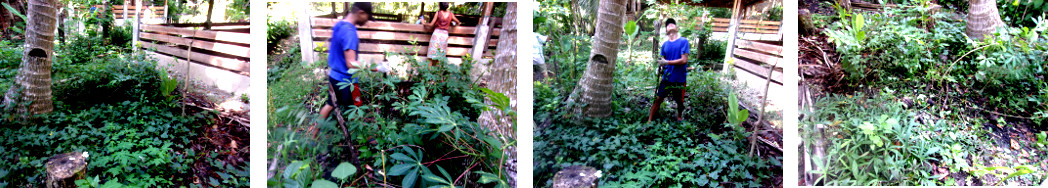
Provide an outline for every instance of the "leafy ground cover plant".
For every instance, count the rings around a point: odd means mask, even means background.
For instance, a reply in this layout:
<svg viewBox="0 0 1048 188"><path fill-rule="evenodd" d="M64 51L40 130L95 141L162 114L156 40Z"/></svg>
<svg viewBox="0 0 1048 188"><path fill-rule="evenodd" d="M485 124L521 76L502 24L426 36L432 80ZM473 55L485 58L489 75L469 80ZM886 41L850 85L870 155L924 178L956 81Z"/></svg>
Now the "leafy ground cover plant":
<svg viewBox="0 0 1048 188"><path fill-rule="evenodd" d="M247 136L247 128L240 129L220 123L217 112L190 109L184 117L178 101L170 99L187 93L169 85L178 81L171 80L163 70L158 70L155 61L141 55L135 56L120 47L106 46L95 48L78 48L76 44L102 42L102 37L76 37L66 45L59 45L56 54L59 58L54 64L55 112L37 117L31 122L15 122L8 118L0 119L0 154L0 185L27 187L41 186L46 176L44 164L49 157L62 153L80 151L89 153L89 164L85 171L88 178L77 183L82 187L99 187L105 185L117 185L139 187L166 187L173 186L204 187L242 187L247 185L248 168L246 147L222 146L213 143L232 141L244 144L248 141L236 136ZM10 62L21 58L21 53L6 53L10 49L4 48L0 54L0 70L18 70L18 64ZM10 75L2 74L0 80L10 80ZM22 51L14 48L10 51Z"/></svg>
<svg viewBox="0 0 1048 188"><path fill-rule="evenodd" d="M731 78L714 71L689 71L686 102L687 106L682 116L685 120L680 123L669 117L659 117L652 123L645 123L653 100L657 76L650 54L640 53L630 62L621 57L616 68L612 106L614 110L612 117L597 119L581 118L565 109L574 104L567 100L579 78L569 73L585 69L586 50L580 52L576 50L589 48L588 39L550 31L554 35L562 36L561 40L548 41L544 49L548 55L547 63L555 61L555 70L559 75L534 82L535 109L534 152L534 187L552 187L553 175L563 168L576 165L593 167L602 171L599 187L753 187L777 185L778 173L768 173L781 171L781 155L748 156L747 128L738 125L747 117L730 99L734 88L725 80ZM665 115L675 111L676 102L668 102L658 109ZM720 48L719 54L723 54L723 43L697 44L706 46L703 51ZM708 62L707 55L695 58L688 64L695 67ZM650 52L650 46L634 46L634 52ZM631 52L623 46L619 54L624 57ZM719 65L723 61L716 60L713 64ZM643 31L640 38L645 38Z"/></svg>

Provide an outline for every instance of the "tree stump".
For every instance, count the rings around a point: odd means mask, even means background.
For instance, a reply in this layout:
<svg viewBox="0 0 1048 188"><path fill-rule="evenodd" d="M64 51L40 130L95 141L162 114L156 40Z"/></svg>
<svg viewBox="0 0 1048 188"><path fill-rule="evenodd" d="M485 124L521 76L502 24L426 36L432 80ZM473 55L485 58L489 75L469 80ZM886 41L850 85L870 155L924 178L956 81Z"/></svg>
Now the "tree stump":
<svg viewBox="0 0 1048 188"><path fill-rule="evenodd" d="M46 167L47 174L46 185L47 188L69 188L76 187L75 180L84 179L87 162L88 152L71 152L57 155L47 160Z"/></svg>
<svg viewBox="0 0 1048 188"><path fill-rule="evenodd" d="M583 188L581 187L596 188L597 186L597 182L601 176L601 172L591 167L583 166L570 166L563 169L556 173L554 177L553 188Z"/></svg>
<svg viewBox="0 0 1048 188"><path fill-rule="evenodd" d="M817 30L811 17L811 14L809 10L805 9L800 9L798 12L799 25L800 29L799 34L802 35L811 35L816 34Z"/></svg>

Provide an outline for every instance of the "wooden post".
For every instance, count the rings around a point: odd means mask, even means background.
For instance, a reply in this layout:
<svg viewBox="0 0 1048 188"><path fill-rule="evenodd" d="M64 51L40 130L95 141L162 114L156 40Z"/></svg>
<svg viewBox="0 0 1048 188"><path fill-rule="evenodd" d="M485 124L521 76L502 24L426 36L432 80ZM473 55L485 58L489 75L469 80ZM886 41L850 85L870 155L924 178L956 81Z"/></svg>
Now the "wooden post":
<svg viewBox="0 0 1048 188"><path fill-rule="evenodd" d="M301 53L303 59L302 60L311 64L316 61L314 55L313 51L314 47L311 25L311 19L308 13L309 2L300 2L299 5L300 5L299 9L302 13L299 17L298 23L299 41Z"/></svg>
<svg viewBox="0 0 1048 188"><path fill-rule="evenodd" d="M126 20L128 17L128 9L127 7L129 6L130 2L129 0L124 0L124 2L122 6L123 10L122 17L123 20ZM125 22L126 24L126 21Z"/></svg>
<svg viewBox="0 0 1048 188"><path fill-rule="evenodd" d="M164 19L164 23L166 24L170 23L170 18L166 15L169 14L169 9L168 4L169 6L169 0L165 0L164 13L163 17Z"/></svg>
<svg viewBox="0 0 1048 188"><path fill-rule="evenodd" d="M70 188L77 187L74 181L86 178L85 177L85 171L87 164L88 152L72 152L68 153L60 154L50 158L46 163L46 169L47 173L46 186L48 188Z"/></svg>
<svg viewBox="0 0 1048 188"><path fill-rule="evenodd" d="M141 0L136 0L135 6L135 16L133 26L133 38L132 49L134 53L137 53L138 49L138 45L140 38L139 39L140 28L140 24Z"/></svg>
<svg viewBox="0 0 1048 188"><path fill-rule="evenodd" d="M494 6L494 2L487 2L483 4L484 9L480 23L476 27L473 44L474 44L473 48L470 51L471 56L474 59L481 59L488 45L488 41L490 38L490 33L491 28L490 23L489 25L492 10Z"/></svg>
<svg viewBox="0 0 1048 188"><path fill-rule="evenodd" d="M333 20L334 19L338 19L338 16L336 8L337 8L336 5L335 1L330 3L331 7L331 12Z"/></svg>
<svg viewBox="0 0 1048 188"><path fill-rule="evenodd" d="M420 8L419 12L419 16L423 18L424 19L420 22L422 23L428 23L424 18L425 2L422 2Z"/></svg>
<svg viewBox="0 0 1048 188"><path fill-rule="evenodd" d="M727 40L728 44L725 55L722 72L726 73L733 67L727 62L732 61L733 57L732 55L737 37L737 30L740 23L740 19L741 9L742 4L741 0L734 0L731 19L729 25L728 30L728 38Z"/></svg>
<svg viewBox="0 0 1048 188"><path fill-rule="evenodd" d="M343 5L343 13L340 14L343 15L348 15L349 11L350 13L351 7L351 3L347 2L344 2Z"/></svg>

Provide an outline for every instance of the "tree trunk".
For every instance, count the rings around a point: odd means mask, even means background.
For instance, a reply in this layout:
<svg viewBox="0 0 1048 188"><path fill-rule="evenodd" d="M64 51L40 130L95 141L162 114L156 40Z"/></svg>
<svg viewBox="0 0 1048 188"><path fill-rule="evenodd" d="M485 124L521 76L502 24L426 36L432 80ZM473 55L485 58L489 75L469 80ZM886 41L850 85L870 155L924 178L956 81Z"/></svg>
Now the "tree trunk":
<svg viewBox="0 0 1048 188"><path fill-rule="evenodd" d="M214 0L208 0L209 3L208 8L206 21L204 30L211 30L212 16L212 14L214 6Z"/></svg>
<svg viewBox="0 0 1048 188"><path fill-rule="evenodd" d="M351 9L351 3L349 2L344 2L343 5L343 13L342 11L341 15L348 15ZM337 20L337 15L336 18Z"/></svg>
<svg viewBox="0 0 1048 188"><path fill-rule="evenodd" d="M495 92L504 94L511 100L509 108L516 109L516 86L517 44L517 24L516 3L509 2L507 6L506 12L503 18L503 27L500 31L501 35L498 41L495 53L495 62L490 65L490 73L484 78L488 84L488 88ZM515 140L514 135L513 126L515 122L515 116L503 113L501 110L484 111L478 119L478 122L490 128L502 136L500 138L503 143L509 143L510 141ZM508 148L504 154L506 157L504 161L508 164L511 159L516 159L515 148ZM509 182L513 184L515 176L509 176ZM504 170L515 172L515 168ZM486 104L492 104L490 100L486 100Z"/></svg>
<svg viewBox="0 0 1048 188"><path fill-rule="evenodd" d="M976 39L982 39L987 35L991 35L995 32L997 28L1004 27L1005 25L1001 19L995 0L969 0L969 13L967 23L966 34L970 37Z"/></svg>
<svg viewBox="0 0 1048 188"><path fill-rule="evenodd" d="M103 3L103 7L99 10L103 15L103 19L107 20L111 20L112 18L111 9L112 9L110 5L109 0L104 0ZM102 32L103 40L104 38L106 44L110 44L108 40L109 38L110 27L112 26L112 22L104 22L101 24L102 28Z"/></svg>
<svg viewBox="0 0 1048 188"><path fill-rule="evenodd" d="M14 107L16 112L24 114L44 114L52 111L51 79L52 59L53 54L57 12L56 13L57 0L29 0L27 29L25 31L25 48L20 69L15 79L15 83L8 91L4 99L5 106ZM24 105L29 102L28 106Z"/></svg>
<svg viewBox="0 0 1048 188"><path fill-rule="evenodd" d="M613 80L616 64L618 49L623 33L622 24L625 0L601 0L599 8L595 32L593 39L592 48L586 69L576 89L583 105L576 107L575 112L580 113L588 117L606 117L611 115L611 102L613 90Z"/></svg>

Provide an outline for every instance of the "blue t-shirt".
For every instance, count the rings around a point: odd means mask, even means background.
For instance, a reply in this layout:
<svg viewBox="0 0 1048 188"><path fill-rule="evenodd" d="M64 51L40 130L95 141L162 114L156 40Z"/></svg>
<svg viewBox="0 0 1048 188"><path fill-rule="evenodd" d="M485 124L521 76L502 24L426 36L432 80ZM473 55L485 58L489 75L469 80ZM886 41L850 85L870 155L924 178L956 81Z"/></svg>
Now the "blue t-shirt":
<svg viewBox="0 0 1048 188"><path fill-rule="evenodd" d="M661 56L668 61L676 60L682 58L682 55L690 53L689 41L685 38L681 37L676 40L664 42L661 47ZM663 75L663 80L670 82L681 83L686 82L687 72L687 63L682 65L665 65L664 67L665 71Z"/></svg>
<svg viewBox="0 0 1048 188"><path fill-rule="evenodd" d="M330 69L329 76L334 79L340 81L344 81L348 80L355 84L357 81L348 71L344 52L347 50L359 51L359 40L355 25L349 22L340 20L333 28L333 35L329 42L329 47L328 62Z"/></svg>

